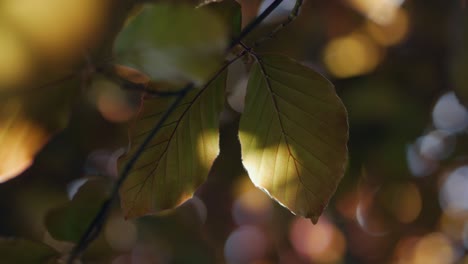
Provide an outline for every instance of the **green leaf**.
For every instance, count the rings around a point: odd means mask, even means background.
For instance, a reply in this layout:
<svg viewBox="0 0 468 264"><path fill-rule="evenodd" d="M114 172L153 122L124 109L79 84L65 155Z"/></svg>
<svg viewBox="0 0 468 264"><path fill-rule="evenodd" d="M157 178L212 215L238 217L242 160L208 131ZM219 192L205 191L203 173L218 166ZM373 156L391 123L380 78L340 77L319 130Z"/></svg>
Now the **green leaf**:
<svg viewBox="0 0 468 264"><path fill-rule="evenodd" d="M337 96L331 83L318 73L288 58L274 55L257 57L257 62L253 65L247 90L245 109L241 119L240 128L243 161L253 183L293 213L309 218L315 223L335 191L344 173L347 154L348 127L346 110Z"/></svg>
<svg viewBox="0 0 468 264"><path fill-rule="evenodd" d="M62 206L52 210L46 215L45 223L49 232L54 239L65 241L77 242L85 232L89 225L96 215L105 200L109 198L110 186L109 181L102 179L90 179L81 187L71 201Z"/></svg>
<svg viewBox="0 0 468 264"><path fill-rule="evenodd" d="M59 257L61 255L52 248L42 243L23 239L11 238L13 239L0 238L0 253L1 263L29 264L50 263L54 263L54 259Z"/></svg>
<svg viewBox="0 0 468 264"><path fill-rule="evenodd" d="M33 90L14 92L12 94L0 93L0 161L0 183L10 179L16 176L31 165L35 156L49 140L53 135L64 128L68 122L69 114L77 93L80 86L78 78L69 77L64 79L57 84L53 84Z"/></svg>
<svg viewBox="0 0 468 264"><path fill-rule="evenodd" d="M121 63L139 69L153 79L159 81L188 82L192 81L199 85L203 84L215 71L222 63L225 50L227 46L227 28L217 15L206 9L198 9L185 5L180 5L159 3L151 6L142 11L139 15L130 22L118 36L115 45L116 59Z"/></svg>
<svg viewBox="0 0 468 264"><path fill-rule="evenodd" d="M160 130L140 157L120 190L121 203L126 217L135 217L157 212L177 206L192 196L195 190L207 177L210 166L219 152L218 141L218 123L224 100L224 91L226 79L226 71L223 71L207 88L200 90L192 90L169 117ZM172 103L172 99L164 98L153 98L144 101L140 115L132 126L131 147L129 151L119 162L119 167L123 166L135 153L137 149L147 136L152 128L160 119L167 108Z"/></svg>
<svg viewBox="0 0 468 264"><path fill-rule="evenodd" d="M241 31L242 22L242 18L241 7L239 3L234 0L230 0L218 1L209 0L201 3L198 7L203 7L208 9L212 11L220 17L220 19L224 21L226 25L230 27L230 38L232 38L239 35Z"/></svg>

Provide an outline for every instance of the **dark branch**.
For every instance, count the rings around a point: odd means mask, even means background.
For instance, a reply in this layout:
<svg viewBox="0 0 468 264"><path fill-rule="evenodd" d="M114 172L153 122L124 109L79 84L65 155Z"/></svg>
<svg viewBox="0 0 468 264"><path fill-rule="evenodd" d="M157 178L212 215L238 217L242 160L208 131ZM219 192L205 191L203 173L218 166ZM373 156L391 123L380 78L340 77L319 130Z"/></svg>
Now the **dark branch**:
<svg viewBox="0 0 468 264"><path fill-rule="evenodd" d="M97 236L101 230L113 201L116 197L121 186L133 168L136 162L144 151L144 150L163 125L168 118L190 90L193 89L194 84L189 84L179 92L179 94L174 101L164 113L161 118L140 146L121 172L119 177L112 190L109 199L104 202L98 213L82 236L80 240L70 254L68 261L68 263L72 264L75 259L82 253Z"/></svg>
<svg viewBox="0 0 468 264"><path fill-rule="evenodd" d="M246 26L239 35L239 36L233 39L230 44L228 49L230 50L231 49L238 44L253 30L269 15L281 4L283 0L276 0L268 6L262 13Z"/></svg>
<svg viewBox="0 0 468 264"><path fill-rule="evenodd" d="M292 22L296 19L299 14L301 8L303 3L303 0L296 0L295 6L293 8L285 21L279 25L272 31L266 36L256 41L253 45L253 47L257 47L265 41L272 38L280 31L286 27Z"/></svg>
<svg viewBox="0 0 468 264"><path fill-rule="evenodd" d="M120 174L118 179L114 186L110 195L109 199L104 202L96 216L90 224L78 243L73 249L69 256L67 263L72 264L74 260L80 256L94 239L98 236L104 224L112 204L113 200L117 197L119 189L130 173L137 161L153 138L159 131L167 119L173 112L189 91L194 87L193 82L181 90L177 92L177 97L165 112L161 118L128 162ZM230 49L241 42L243 38L257 26L283 1L281 0L276 0L259 16L243 30L239 36L230 43ZM245 55L248 51L243 51L235 57L222 66L204 86L203 89L210 85L215 79L235 61Z"/></svg>

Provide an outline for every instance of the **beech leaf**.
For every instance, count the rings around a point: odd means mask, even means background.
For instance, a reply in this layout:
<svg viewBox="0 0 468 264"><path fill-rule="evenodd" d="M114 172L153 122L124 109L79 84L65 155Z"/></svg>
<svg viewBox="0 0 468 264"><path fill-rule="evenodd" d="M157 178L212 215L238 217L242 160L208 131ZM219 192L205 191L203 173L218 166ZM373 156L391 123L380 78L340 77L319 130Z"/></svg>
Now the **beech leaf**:
<svg viewBox="0 0 468 264"><path fill-rule="evenodd" d="M203 8L196 9L188 5L178 4L158 3L147 7L124 28L117 38L114 48L118 62L125 65L138 69L150 77L154 81L191 82L201 85L212 75L221 64L228 41L228 30L223 20L210 10Z"/></svg>
<svg viewBox="0 0 468 264"><path fill-rule="evenodd" d="M347 154L348 127L346 110L330 82L315 71L286 57L274 55L258 57L252 68L248 84L245 109L240 122L240 139L242 147L243 162L253 183L293 213L309 218L315 223L334 193L344 173Z"/></svg>
<svg viewBox="0 0 468 264"><path fill-rule="evenodd" d="M126 217L136 217L172 208L191 198L197 187L204 182L208 175L209 168L219 152L219 141L218 130L219 116L223 106L226 77L226 71L223 71L212 83L202 90L192 90L169 117L140 157L120 190L121 204ZM131 125L131 146L127 154L118 161L121 169L135 153L137 149L174 99L165 97L157 97L145 100L141 111L135 123Z"/></svg>

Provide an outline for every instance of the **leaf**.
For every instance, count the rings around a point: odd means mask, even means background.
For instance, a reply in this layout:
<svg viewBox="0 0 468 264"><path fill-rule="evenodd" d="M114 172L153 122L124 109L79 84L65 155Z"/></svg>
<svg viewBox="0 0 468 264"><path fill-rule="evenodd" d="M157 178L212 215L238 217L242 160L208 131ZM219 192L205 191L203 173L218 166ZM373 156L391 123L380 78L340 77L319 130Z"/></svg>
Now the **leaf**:
<svg viewBox="0 0 468 264"><path fill-rule="evenodd" d="M156 82L152 81L148 76L137 70L133 68L116 64L118 65L113 65L113 68L109 70L107 76L112 80L116 81L120 83L121 87L136 91L144 89L146 91L156 92L163 93L172 91L176 92L181 89L180 86L182 85L175 85L171 83L165 82Z"/></svg>
<svg viewBox="0 0 468 264"><path fill-rule="evenodd" d="M267 55L257 59L252 68L248 85L245 109L241 119L240 128L243 161L253 183L293 213L309 218L315 223L328 203L343 175L347 154L348 127L346 110L335 92L331 83L316 72L288 58L275 55Z"/></svg>
<svg viewBox="0 0 468 264"><path fill-rule="evenodd" d="M46 215L45 222L47 228L49 232L54 239L65 241L77 242L85 232L89 225L96 215L105 200L109 198L109 182L103 179L90 179L81 187L71 201L60 207L52 210Z"/></svg>
<svg viewBox="0 0 468 264"><path fill-rule="evenodd" d="M242 22L241 5L234 0L225 0L223 1L209 0L201 3L198 7L203 7L209 9L220 17L220 19L224 20L225 24L230 27L230 38L232 38L239 35L241 31Z"/></svg>
<svg viewBox="0 0 468 264"><path fill-rule="evenodd" d="M23 239L11 238L13 239L0 238L0 254L2 263L28 264L49 263L54 263L53 260L61 255L52 248L42 243L32 241Z"/></svg>
<svg viewBox="0 0 468 264"><path fill-rule="evenodd" d="M206 9L198 9L185 5L180 5L159 3L151 6L144 10L128 24L118 36L115 45L116 59L122 64L137 68L154 80L160 81L187 82L192 81L199 85L203 84L215 71L223 61L223 57L227 44L227 31L223 21L216 15Z"/></svg>
<svg viewBox="0 0 468 264"><path fill-rule="evenodd" d="M126 217L135 217L157 212L177 206L192 196L195 190L206 178L210 167L218 152L218 135L217 131L220 113L224 102L224 90L226 79L226 71L223 71L205 90L192 90L169 117L136 163L120 190L121 204ZM132 128L131 147L129 151L119 162L120 169L133 156L140 145L171 103L171 99L158 97L146 100L143 104L143 108L138 118Z"/></svg>
<svg viewBox="0 0 468 264"><path fill-rule="evenodd" d="M79 81L75 78L70 78L58 84L51 85L38 90L5 95L0 92L0 161L0 183L10 179L16 176L31 165L35 156L42 147L46 144L53 134L59 131L65 127L68 121L69 113L76 94L79 89Z"/></svg>

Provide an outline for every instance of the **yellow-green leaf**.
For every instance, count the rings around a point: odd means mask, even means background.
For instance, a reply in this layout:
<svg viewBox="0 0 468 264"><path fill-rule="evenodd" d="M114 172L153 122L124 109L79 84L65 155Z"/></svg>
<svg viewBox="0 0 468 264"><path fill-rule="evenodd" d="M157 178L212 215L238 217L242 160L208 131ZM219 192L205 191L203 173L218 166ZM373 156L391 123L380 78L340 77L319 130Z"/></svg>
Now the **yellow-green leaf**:
<svg viewBox="0 0 468 264"><path fill-rule="evenodd" d="M156 81L187 82L191 81L201 85L208 79L221 64L228 41L228 31L224 21L208 9L196 9L187 5L160 3L148 7L144 10L128 24L118 36L115 45L116 59L121 63L139 69Z"/></svg>
<svg viewBox="0 0 468 264"><path fill-rule="evenodd" d="M241 7L239 3L234 0L225 0L223 1L210 0L206 1L203 1L198 7L206 8L212 11L218 15L220 19L224 20L226 25L230 28L230 38L232 38L239 35L241 30L242 20Z"/></svg>
<svg viewBox="0 0 468 264"><path fill-rule="evenodd" d="M252 68L247 91L245 109L240 122L240 139L242 146L243 162L253 183L293 213L309 218L315 223L328 203L343 175L347 156L348 127L346 110L336 94L332 84L322 76L311 69L285 57L272 55L258 57Z"/></svg>
<svg viewBox="0 0 468 264"><path fill-rule="evenodd" d="M204 90L192 90L169 117L135 164L134 168L120 189L121 205L127 217L135 217L157 212L177 206L192 196L196 188L206 179L210 167L219 152L218 141L218 123L224 100L224 91L226 79L226 71L224 71ZM160 119L167 108L172 103L172 99L158 97L145 100L140 114L135 123L131 125L131 147L127 154L118 162L120 168L134 155L137 149L147 136L152 128Z"/></svg>

